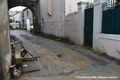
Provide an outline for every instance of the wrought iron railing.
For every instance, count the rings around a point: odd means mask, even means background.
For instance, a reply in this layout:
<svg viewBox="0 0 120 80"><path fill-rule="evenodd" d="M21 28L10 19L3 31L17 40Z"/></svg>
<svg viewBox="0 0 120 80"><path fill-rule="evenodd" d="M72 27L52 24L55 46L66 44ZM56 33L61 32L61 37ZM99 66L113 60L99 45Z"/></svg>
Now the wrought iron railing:
<svg viewBox="0 0 120 80"><path fill-rule="evenodd" d="M120 7L120 0L107 0L107 2L105 4L104 2L102 6L103 10L113 9L114 8Z"/></svg>
<svg viewBox="0 0 120 80"><path fill-rule="evenodd" d="M102 6L103 10L105 10L111 9L115 8L117 1L118 0L107 0L107 2L105 4L104 2Z"/></svg>

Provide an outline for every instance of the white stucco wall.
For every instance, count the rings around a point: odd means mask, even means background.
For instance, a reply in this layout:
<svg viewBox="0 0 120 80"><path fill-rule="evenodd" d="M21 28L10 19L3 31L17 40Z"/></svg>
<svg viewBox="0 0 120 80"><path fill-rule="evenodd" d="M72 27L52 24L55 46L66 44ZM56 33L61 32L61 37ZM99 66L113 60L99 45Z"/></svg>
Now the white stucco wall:
<svg viewBox="0 0 120 80"><path fill-rule="evenodd" d="M79 2L78 5L78 32L79 44L82 45L84 44L84 16L86 15L84 15L87 4L86 2Z"/></svg>
<svg viewBox="0 0 120 80"><path fill-rule="evenodd" d="M77 3L82 2L86 2L93 3L93 0L65 0L65 15L69 14L70 13L78 11L78 7Z"/></svg>
<svg viewBox="0 0 120 80"><path fill-rule="evenodd" d="M22 13L20 11L19 13L13 16L14 17L14 21L21 21L21 17Z"/></svg>
<svg viewBox="0 0 120 80"><path fill-rule="evenodd" d="M120 59L120 35L113 35L105 34L101 34L100 33L99 37L98 41L99 39L98 46L99 44L98 48L99 50L98 51L102 53L106 53L108 55L112 57L114 57L118 59Z"/></svg>
<svg viewBox="0 0 120 80"><path fill-rule="evenodd" d="M41 20L43 17L44 21L44 27L42 27L42 31L45 33L46 33L58 36L64 36L64 0L52 0L52 4L51 9L52 7L51 11L52 9L51 14L53 15L49 16L48 13L48 0L41 0Z"/></svg>
<svg viewBox="0 0 120 80"><path fill-rule="evenodd" d="M101 34L102 22L102 4L98 4L100 5L95 5L94 8L94 16L93 29L93 48L96 52L98 49L97 47L99 46L98 43L99 39L98 41L99 37L100 32Z"/></svg>
<svg viewBox="0 0 120 80"><path fill-rule="evenodd" d="M107 0L95 0L94 5L95 5L94 8L94 22L93 37L93 49L101 53L105 53L110 56L113 57L118 58L116 59L120 59L120 44L119 46L120 42L120 35L108 34L103 34L101 33L102 25L102 4L100 4L104 2Z"/></svg>
<svg viewBox="0 0 120 80"><path fill-rule="evenodd" d="M33 15L31 10L29 9L27 9L23 11L24 18L23 18L25 23L23 24L26 24L26 20L29 19L30 19L30 24L33 25ZM27 10L28 12L29 15L27 17Z"/></svg>
<svg viewBox="0 0 120 80"><path fill-rule="evenodd" d="M65 18L65 15L69 15L67 14L72 13L79 10L78 9L77 3L81 1L82 0L53 0L47 1L49 0L41 0L41 8L40 6L41 10L41 19L44 19L44 27L42 27L42 31L45 33L52 34L58 36L63 36L65 35L64 32L65 34L64 30L65 26L64 22ZM92 2L92 0L85 0L88 2ZM48 15L48 11L50 14L51 15ZM52 2L50 4L50 1Z"/></svg>
<svg viewBox="0 0 120 80"><path fill-rule="evenodd" d="M13 22L9 25L13 26L14 29L18 28L22 28L22 12L20 12L18 13L13 16L12 15L12 20L14 20L14 22ZM10 18L11 18L11 17L10 16Z"/></svg>
<svg viewBox="0 0 120 80"><path fill-rule="evenodd" d="M68 37L69 39L77 44L79 44L78 30L78 14L76 13L69 15L65 17L65 37Z"/></svg>
<svg viewBox="0 0 120 80"><path fill-rule="evenodd" d="M78 1L74 0L65 0L65 15L66 15L73 12L78 11L78 7L77 4L79 0Z"/></svg>

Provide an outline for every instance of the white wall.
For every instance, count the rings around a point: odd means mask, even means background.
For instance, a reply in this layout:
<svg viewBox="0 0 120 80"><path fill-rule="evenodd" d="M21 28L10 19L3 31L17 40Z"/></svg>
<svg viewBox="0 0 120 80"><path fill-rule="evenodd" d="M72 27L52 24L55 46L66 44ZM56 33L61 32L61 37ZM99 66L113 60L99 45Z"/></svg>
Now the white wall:
<svg viewBox="0 0 120 80"><path fill-rule="evenodd" d="M70 13L78 11L78 6L77 5L78 1L74 0L65 0L65 15L66 15Z"/></svg>
<svg viewBox="0 0 120 80"><path fill-rule="evenodd" d="M84 44L84 17L85 11L87 4L86 2L82 2L78 3L78 32L79 44L82 45Z"/></svg>
<svg viewBox="0 0 120 80"><path fill-rule="evenodd" d="M100 46L98 44L99 39L98 41L99 35L101 33L102 21L102 5L100 3L99 5L95 5L94 8L94 17L93 30L93 49L97 51L99 49L96 47Z"/></svg>
<svg viewBox="0 0 120 80"><path fill-rule="evenodd" d="M67 14L72 13L79 10L78 9L77 3L82 0L49 0L51 1L45 0L41 0L40 5L41 3L41 19L44 19L44 27L42 27L42 31L45 33L52 34L58 36L62 36L63 38L65 34L64 29L65 29L65 25L64 21L65 19L65 15L69 15ZM93 0L89 0L90 2ZM50 13L50 15L47 14Z"/></svg>
<svg viewBox="0 0 120 80"><path fill-rule="evenodd" d="M110 56L113 57L118 58L116 59L120 59L120 35L108 34L103 34L101 33L102 23L102 3L106 1L107 0L101 0L103 1L99 0L95 0L94 6L95 4L94 9L94 23L93 38L93 49L101 53L105 53Z"/></svg>
<svg viewBox="0 0 120 80"><path fill-rule="evenodd" d="M21 15L22 15L20 11L19 13L13 16L14 17L14 21L21 21Z"/></svg>
<svg viewBox="0 0 120 80"><path fill-rule="evenodd" d="M9 24L15 29L18 28L21 28L22 20L22 16L21 18L22 12L20 12L16 14L11 18L15 21ZM16 22L17 22L17 23L16 24Z"/></svg>
<svg viewBox="0 0 120 80"><path fill-rule="evenodd" d="M23 17L24 21L24 24L27 24L26 20L29 19L30 19L30 24L33 25L33 14L31 10L30 9L26 9L23 11L24 19ZM27 10L28 12L29 15L27 17Z"/></svg>
<svg viewBox="0 0 120 80"><path fill-rule="evenodd" d="M110 56L114 57L118 59L120 59L120 35L104 34L100 34L99 37L99 43L97 44L99 44L98 48L99 50L98 51L102 53L105 53Z"/></svg>
<svg viewBox="0 0 120 80"><path fill-rule="evenodd" d="M48 0L41 0L40 4L41 2L41 19L44 18L44 27L42 27L42 31L45 33L52 34L58 36L64 36L64 0L52 0L52 5L51 9L52 7L51 11L52 9L51 14L53 15L50 16L46 13L48 13Z"/></svg>
<svg viewBox="0 0 120 80"><path fill-rule="evenodd" d="M94 1L92 0L76 0L74 1L83 2L88 2L92 3Z"/></svg>
<svg viewBox="0 0 120 80"><path fill-rule="evenodd" d="M73 12L77 12L78 11L78 7L77 3L82 2L88 2L93 3L93 0L65 0L65 15L66 15Z"/></svg>
<svg viewBox="0 0 120 80"><path fill-rule="evenodd" d="M79 44L78 30L78 14L76 13L69 15L65 17L65 37L68 37L69 39L77 44Z"/></svg>

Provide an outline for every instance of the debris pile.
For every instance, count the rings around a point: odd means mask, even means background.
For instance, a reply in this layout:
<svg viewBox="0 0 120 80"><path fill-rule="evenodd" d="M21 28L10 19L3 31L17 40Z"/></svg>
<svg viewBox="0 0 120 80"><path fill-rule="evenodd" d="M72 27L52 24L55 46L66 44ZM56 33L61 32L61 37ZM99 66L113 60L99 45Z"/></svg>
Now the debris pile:
<svg viewBox="0 0 120 80"><path fill-rule="evenodd" d="M12 41L11 44L11 48L12 58L12 62L11 60L12 65L10 67L11 72L11 76L12 78L16 78L20 77L23 72L23 68L25 68L30 67L26 65L28 64L23 65L21 64L25 61L37 61L39 60L37 59L41 57L33 57L35 56L33 55L27 51L24 47L22 43L22 41L15 41L14 39L10 40ZM29 71L30 72L36 71L40 71L40 69L35 70Z"/></svg>

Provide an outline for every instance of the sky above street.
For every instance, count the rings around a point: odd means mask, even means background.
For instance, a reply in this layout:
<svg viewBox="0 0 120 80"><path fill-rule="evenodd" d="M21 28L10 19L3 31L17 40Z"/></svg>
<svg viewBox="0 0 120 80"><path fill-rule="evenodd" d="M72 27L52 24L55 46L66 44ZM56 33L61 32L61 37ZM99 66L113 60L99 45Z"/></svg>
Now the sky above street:
<svg viewBox="0 0 120 80"><path fill-rule="evenodd" d="M21 11L27 7L19 6L17 7L12 8L8 11Z"/></svg>

